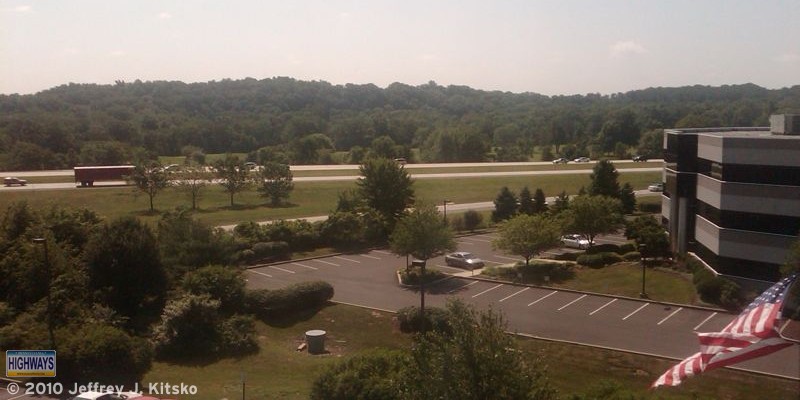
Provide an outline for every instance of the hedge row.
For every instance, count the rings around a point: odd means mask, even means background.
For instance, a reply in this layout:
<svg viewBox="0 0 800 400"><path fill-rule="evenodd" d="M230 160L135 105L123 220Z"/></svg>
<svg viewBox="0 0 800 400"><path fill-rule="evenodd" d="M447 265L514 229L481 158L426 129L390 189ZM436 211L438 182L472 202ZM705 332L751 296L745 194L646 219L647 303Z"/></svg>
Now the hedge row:
<svg viewBox="0 0 800 400"><path fill-rule="evenodd" d="M577 262L578 264L592 268L600 268L612 264L623 261L623 257L618 254L614 252L601 252L603 253L591 254L586 254L582 255L577 258Z"/></svg>
<svg viewBox="0 0 800 400"><path fill-rule="evenodd" d="M421 284L424 279L424 283L428 283L444 278L445 274L438 270L433 268L427 268L423 279L420 268L413 268L408 271L404 270L406 269L400 271L400 275L402 284L407 285L417 285Z"/></svg>
<svg viewBox="0 0 800 400"><path fill-rule="evenodd" d="M626 243L622 245L610 244L603 244L595 245L586 250L585 254L589 255L609 252L618 254L622 255L637 250L633 243Z"/></svg>
<svg viewBox="0 0 800 400"><path fill-rule="evenodd" d="M279 318L286 317L296 312L318 308L322 306L334 296L334 289L329 283L322 281L313 281L294 284L277 290L270 290L264 289L248 291L245 298L248 311L262 318Z"/></svg>

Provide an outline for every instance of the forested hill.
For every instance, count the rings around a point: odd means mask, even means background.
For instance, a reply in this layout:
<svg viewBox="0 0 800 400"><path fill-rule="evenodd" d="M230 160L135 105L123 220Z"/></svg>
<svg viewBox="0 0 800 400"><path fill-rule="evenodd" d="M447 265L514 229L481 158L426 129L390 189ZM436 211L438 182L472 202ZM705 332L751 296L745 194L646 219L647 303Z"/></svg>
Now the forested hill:
<svg viewBox="0 0 800 400"><path fill-rule="evenodd" d="M281 78L259 80L250 79L188 84L180 82L118 82L114 85L74 84L64 85L32 95L0 95L0 170L62 168L80 164L105 164L121 162L148 155L175 155L192 152L248 152L253 157L271 157L295 163L314 163L357 160L369 151L384 155L411 156L410 148L420 148L420 160L433 161L526 160L535 146L550 145L553 153L601 153L627 148L633 151L647 132L667 127L767 126L770 113L800 111L800 86L772 91L752 84L716 87L653 88L610 95L547 96L531 93L514 93L476 90L465 86L440 86L433 82L415 87L395 82L384 89L371 85L338 85ZM335 152L350 151L353 160L342 159Z"/></svg>

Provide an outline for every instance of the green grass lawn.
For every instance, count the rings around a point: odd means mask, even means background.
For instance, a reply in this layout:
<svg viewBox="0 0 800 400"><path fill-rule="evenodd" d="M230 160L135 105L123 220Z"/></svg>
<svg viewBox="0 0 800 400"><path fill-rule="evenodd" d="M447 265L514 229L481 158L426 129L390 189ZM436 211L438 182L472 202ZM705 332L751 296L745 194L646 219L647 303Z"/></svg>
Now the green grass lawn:
<svg viewBox="0 0 800 400"><path fill-rule="evenodd" d="M296 182L290 200L291 206L273 208L266 205L266 201L253 189L234 196L235 207L230 207L229 197L218 184L208 186L199 202L197 218L210 224L219 225L253 220L257 221L274 219L326 215L335 208L338 195L341 191L356 187L355 181L336 181L332 182ZM541 187L547 196L553 196L565 189L569 195L576 193L580 187L590 183L589 175L491 177L486 178L418 179L414 185L417 199L439 204L444 198L457 203L490 201L494 199L502 186L508 186L517 193L526 185L532 190ZM149 222L158 218L158 214L149 214L149 199L144 195L134 196L135 190L131 187L99 188L101 187L51 191L5 191L0 198L0 209L4 209L13 202L25 200L34 207L44 207L54 204L70 207L86 207L109 219L127 215L136 215ZM191 205L189 196L169 187L154 199L155 208L160 211L171 210L179 206L187 207ZM620 174L620 183L629 182L637 189L645 188L651 181L658 179L659 173L655 172L638 173L630 172Z"/></svg>
<svg viewBox="0 0 800 400"><path fill-rule="evenodd" d="M408 348L411 342L410 337L399 332L392 320L393 314L373 311L344 305L332 305L315 314L302 317L296 321L272 326L259 323L257 327L260 350L257 354L223 360L203 365L179 365L157 362L144 378L145 388L148 382L163 382L193 384L200 390L194 399L241 399L241 377L245 375L247 399L307 399L314 379L326 366L368 348L380 347L397 349ZM552 384L558 389L562 398L582 392L589 386L610 379L618 382L646 399L717 399L796 398L799 390L795 382L764 377L725 369L714 371L692 379L678 387L648 391L648 386L658 375L673 365L673 361L585 347L521 338L518 345L533 359L536 354L543 354ZM302 341L304 332L311 329L322 329L328 332L326 347L330 354L314 356L295 350Z"/></svg>
<svg viewBox="0 0 800 400"><path fill-rule="evenodd" d="M638 297L641 291L642 277L641 264L632 262L624 262L597 269L582 267L575 269L575 278L562 283L554 284L553 286L585 291L632 297ZM696 291L690 277L670 270L648 268L645 281L648 297L653 300L685 304L699 304Z"/></svg>

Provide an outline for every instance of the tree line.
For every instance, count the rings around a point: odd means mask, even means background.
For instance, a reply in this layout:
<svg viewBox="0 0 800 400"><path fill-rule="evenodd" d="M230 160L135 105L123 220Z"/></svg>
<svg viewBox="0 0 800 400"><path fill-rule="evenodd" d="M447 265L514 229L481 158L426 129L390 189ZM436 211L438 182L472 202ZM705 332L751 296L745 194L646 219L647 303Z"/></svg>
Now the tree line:
<svg viewBox="0 0 800 400"><path fill-rule="evenodd" d="M524 161L537 146L552 156L587 156L632 150L659 152L659 129L674 127L767 126L769 114L800 110L800 86L770 90L751 84L716 87L700 86L649 89L606 95L545 96L534 93L515 93L477 90L464 86L442 86L432 82L417 86L394 83L383 89L373 85L334 85L321 81L303 81L282 77L266 79L221 80L203 83L120 81L113 85L79 84L63 85L31 95L0 95L0 170L67 168L77 165L99 165L150 159L157 155L239 152L249 153L250 160L300 164L347 162L360 163L368 153L389 158L417 156L411 149L419 149L419 161Z"/></svg>

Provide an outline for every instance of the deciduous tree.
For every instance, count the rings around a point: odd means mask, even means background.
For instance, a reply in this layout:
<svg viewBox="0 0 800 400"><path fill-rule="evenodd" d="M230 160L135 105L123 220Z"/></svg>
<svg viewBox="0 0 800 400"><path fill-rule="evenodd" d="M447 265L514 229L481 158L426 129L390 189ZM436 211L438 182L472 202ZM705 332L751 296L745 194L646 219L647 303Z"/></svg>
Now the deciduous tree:
<svg viewBox="0 0 800 400"><path fill-rule="evenodd" d="M147 164L137 164L134 168L129 178L134 184L138 191L148 195L149 199L150 211L154 212L154 205L153 201L155 196L164 189L169 186L170 181L166 171L158 162L152 162Z"/></svg>
<svg viewBox="0 0 800 400"><path fill-rule="evenodd" d="M248 167L238 157L228 154L225 158L217 161L214 165L214 169L217 177L220 181L219 183L230 196L230 205L234 206L234 195L247 189L250 185L251 181Z"/></svg>
<svg viewBox="0 0 800 400"><path fill-rule="evenodd" d="M499 237L492 242L493 248L504 250L524 258L527 267L531 258L550 248L558 245L561 233L561 224L552 217L545 215L529 215L521 214L501 223L498 233Z"/></svg>
<svg viewBox="0 0 800 400"><path fill-rule="evenodd" d="M587 196L578 196L570 200L568 211L569 221L568 225L570 231L584 235L589 241L592 246L595 237L600 234L606 234L615 232L622 227L624 222L621 211L621 205L619 200L604 196Z"/></svg>
<svg viewBox="0 0 800 400"><path fill-rule="evenodd" d="M293 176L290 170L289 165L272 162L265 162L258 174L258 190L262 197L269 198L271 206L278 206L283 201L288 199L294 187L293 180Z"/></svg>
<svg viewBox="0 0 800 400"><path fill-rule="evenodd" d="M393 160L382 158L374 158L366 161L360 168L361 177L357 182L360 196L368 207L377 211L384 217L392 228L398 218L402 215L405 209L413 204L414 200L413 182L407 171L400 165Z"/></svg>

